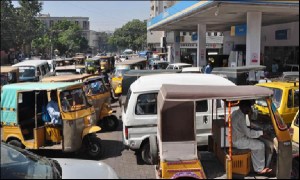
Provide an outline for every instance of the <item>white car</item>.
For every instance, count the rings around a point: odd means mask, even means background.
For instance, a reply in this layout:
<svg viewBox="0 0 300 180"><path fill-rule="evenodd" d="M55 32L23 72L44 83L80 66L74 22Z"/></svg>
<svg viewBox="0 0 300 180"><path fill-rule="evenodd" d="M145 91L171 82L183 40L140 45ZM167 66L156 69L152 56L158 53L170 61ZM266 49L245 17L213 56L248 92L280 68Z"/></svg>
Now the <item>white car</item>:
<svg viewBox="0 0 300 180"><path fill-rule="evenodd" d="M39 156L27 150L16 147L2 142L1 145L1 179L119 179L116 173L111 167L104 163L99 161L85 160L57 158L58 159L48 159L48 158Z"/></svg>

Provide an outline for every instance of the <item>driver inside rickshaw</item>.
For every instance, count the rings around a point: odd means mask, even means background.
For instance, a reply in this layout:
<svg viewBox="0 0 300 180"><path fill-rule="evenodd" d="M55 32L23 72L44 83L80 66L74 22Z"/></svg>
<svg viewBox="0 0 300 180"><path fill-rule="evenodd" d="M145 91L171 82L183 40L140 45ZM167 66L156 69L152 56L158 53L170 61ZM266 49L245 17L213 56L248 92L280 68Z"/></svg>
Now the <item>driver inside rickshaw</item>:
<svg viewBox="0 0 300 180"><path fill-rule="evenodd" d="M47 110L49 115L51 119L51 124L60 126L61 124L62 126L62 122L60 113L58 103L58 99L56 93L56 91L51 91L50 96L51 100L48 102L47 106Z"/></svg>
<svg viewBox="0 0 300 180"><path fill-rule="evenodd" d="M270 144L265 143L265 141L261 141L261 136L263 135L263 131L259 130L253 130L248 128L246 122L246 117L247 113L250 117L252 110L251 105L252 105L251 101L247 100L244 100L239 102L239 109L235 110L232 114L232 133L233 147L237 148L238 149L250 149L251 151L251 161L253 164L254 171L259 174L264 174L269 173L273 170L269 168L268 169L269 163L269 156L266 152L266 155L265 153L265 145L268 146L272 145ZM260 137L260 140L256 139ZM266 147L268 149L270 149L270 147ZM267 158L266 160L266 156L267 154ZM266 165L266 161L267 159L267 163Z"/></svg>

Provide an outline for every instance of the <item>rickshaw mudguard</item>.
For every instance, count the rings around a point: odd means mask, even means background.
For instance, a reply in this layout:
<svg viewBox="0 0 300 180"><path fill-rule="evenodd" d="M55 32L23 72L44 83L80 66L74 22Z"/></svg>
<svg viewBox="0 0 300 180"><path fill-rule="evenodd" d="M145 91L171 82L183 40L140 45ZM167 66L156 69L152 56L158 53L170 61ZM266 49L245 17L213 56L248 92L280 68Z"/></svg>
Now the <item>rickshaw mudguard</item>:
<svg viewBox="0 0 300 180"><path fill-rule="evenodd" d="M162 177L160 178L167 179L183 178L185 177L186 178L191 177L189 178L204 179L206 178L201 162L198 160L191 160L190 161L186 161L166 162L161 162L162 172Z"/></svg>
<svg viewBox="0 0 300 180"><path fill-rule="evenodd" d="M82 139L88 134L96 133L97 132L101 130L102 129L98 126L92 126L84 128L82 135Z"/></svg>
<svg viewBox="0 0 300 180"><path fill-rule="evenodd" d="M287 142L278 142L278 146L277 161L276 177L279 179L289 179L291 178L292 166L292 158L293 160L292 153L292 143L289 141L285 141Z"/></svg>

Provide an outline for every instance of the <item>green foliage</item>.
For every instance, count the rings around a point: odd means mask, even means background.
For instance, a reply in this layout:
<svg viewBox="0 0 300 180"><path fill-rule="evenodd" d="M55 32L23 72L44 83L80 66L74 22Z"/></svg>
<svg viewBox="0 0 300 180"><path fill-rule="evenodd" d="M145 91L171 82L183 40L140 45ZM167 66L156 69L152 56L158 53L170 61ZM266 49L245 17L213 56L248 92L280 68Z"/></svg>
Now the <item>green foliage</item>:
<svg viewBox="0 0 300 180"><path fill-rule="evenodd" d="M130 48L135 51L136 50L140 50L142 49L144 44L146 44L147 36L146 21L142 21L135 19L134 19L115 31L112 37L109 38L109 44L112 45L116 46L120 49Z"/></svg>
<svg viewBox="0 0 300 180"><path fill-rule="evenodd" d="M30 44L33 39L41 35L42 31L41 30L42 26L40 21L36 20L35 16L41 11L42 7L42 3L35 0L30 1L22 0L19 1L20 7L15 8L12 4L10 0L1 1L1 37L6 37L1 39L1 49L8 49L14 46L17 50L22 47L26 44Z"/></svg>

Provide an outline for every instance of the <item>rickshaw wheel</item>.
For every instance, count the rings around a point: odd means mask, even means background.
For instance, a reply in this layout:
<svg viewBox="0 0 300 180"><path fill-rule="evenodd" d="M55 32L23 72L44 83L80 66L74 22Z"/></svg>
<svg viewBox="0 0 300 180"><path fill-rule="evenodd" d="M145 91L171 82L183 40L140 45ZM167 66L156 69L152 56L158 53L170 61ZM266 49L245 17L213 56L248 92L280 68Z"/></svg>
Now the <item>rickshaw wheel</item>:
<svg viewBox="0 0 300 180"><path fill-rule="evenodd" d="M91 136L85 138L86 142L86 148L88 156L93 159L100 159L102 156L103 151L102 149L101 140L95 136L93 136L89 135Z"/></svg>
<svg viewBox="0 0 300 180"><path fill-rule="evenodd" d="M108 131L112 131L116 130L119 124L119 121L116 116L112 115L111 116L105 117L105 122L104 120L105 124L104 122L104 128Z"/></svg>
<svg viewBox="0 0 300 180"><path fill-rule="evenodd" d="M23 150L24 147L22 143L18 140L13 139L13 140L8 141L8 144L15 146L19 148L22 148Z"/></svg>

